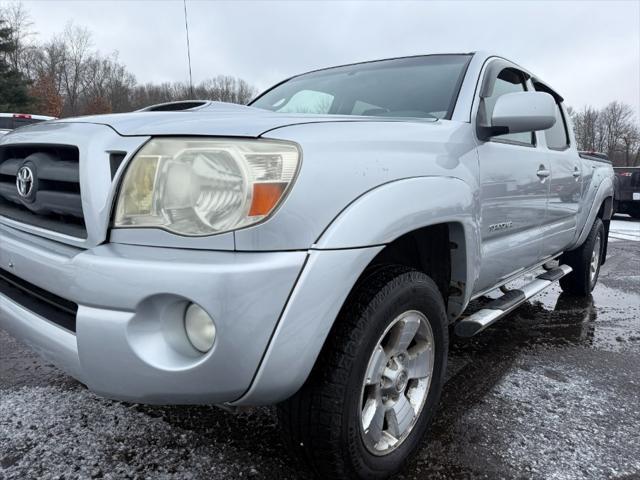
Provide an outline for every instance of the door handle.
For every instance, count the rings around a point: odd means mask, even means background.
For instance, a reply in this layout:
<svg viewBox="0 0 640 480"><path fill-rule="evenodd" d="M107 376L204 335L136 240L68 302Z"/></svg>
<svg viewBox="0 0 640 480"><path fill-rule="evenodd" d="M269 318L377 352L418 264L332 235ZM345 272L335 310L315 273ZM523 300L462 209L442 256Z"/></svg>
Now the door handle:
<svg viewBox="0 0 640 480"><path fill-rule="evenodd" d="M540 166L536 174L540 179L544 179L550 176L551 174L550 170L546 169L544 165L540 165Z"/></svg>
<svg viewBox="0 0 640 480"><path fill-rule="evenodd" d="M573 177L577 179L578 178L581 176L581 172L579 168L576 166L575 165L573 173Z"/></svg>

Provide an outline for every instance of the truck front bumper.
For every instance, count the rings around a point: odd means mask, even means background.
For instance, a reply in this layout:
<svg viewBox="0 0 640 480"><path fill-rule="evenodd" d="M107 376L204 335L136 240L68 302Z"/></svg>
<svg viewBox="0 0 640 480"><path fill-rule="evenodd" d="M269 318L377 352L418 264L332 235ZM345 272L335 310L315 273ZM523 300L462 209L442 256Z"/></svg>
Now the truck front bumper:
<svg viewBox="0 0 640 480"><path fill-rule="evenodd" d="M238 400L250 386L286 303L307 258L307 252L281 252L249 253L168 249L114 244L107 244L88 250L67 246L0 225L0 265L5 291L0 288L0 326L99 394L110 398L145 403L223 403ZM203 355L190 346L184 330L184 312L190 303L198 304L214 319L217 337L212 349ZM39 304L56 309L50 298L59 298L76 305L75 328L64 328L33 306ZM32 305L28 295L10 295L11 279L35 292Z"/></svg>

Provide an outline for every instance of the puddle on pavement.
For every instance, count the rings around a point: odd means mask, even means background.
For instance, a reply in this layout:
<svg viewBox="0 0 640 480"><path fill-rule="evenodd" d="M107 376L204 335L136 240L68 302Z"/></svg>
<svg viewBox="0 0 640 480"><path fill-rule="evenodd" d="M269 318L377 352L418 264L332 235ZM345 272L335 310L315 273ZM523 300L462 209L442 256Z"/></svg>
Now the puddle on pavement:
<svg viewBox="0 0 640 480"><path fill-rule="evenodd" d="M600 284L591 296L585 299L567 296L556 291L551 291L542 296L536 301L546 309L551 320L550 333L553 337L561 336L560 325L570 326L571 337L574 342L602 350L619 350L631 346L640 347L640 295L626 294ZM540 328L544 328L548 324L544 323ZM554 327L558 327L559 331L554 331Z"/></svg>
<svg viewBox="0 0 640 480"><path fill-rule="evenodd" d="M480 334L468 340L455 338L452 350L454 364L456 356L465 356L481 353L483 349L487 349L486 354L491 355L492 350L497 354L502 350L516 350L545 347L556 348L566 346L593 348L601 350L618 351L629 349L640 349L640 296L621 292L599 284L592 295L586 298L576 297L562 293L558 286L553 286L518 308L514 312Z"/></svg>
<svg viewBox="0 0 640 480"><path fill-rule="evenodd" d="M622 398L635 388L628 378L637 379L635 359L640 351L640 295L608 287L600 283L588 299L563 294L558 286L554 286L522 305L511 314L471 339L454 338L450 351L448 372L439 411L416 465L403 478L420 478L424 476L444 478L550 478L543 474L524 474L520 467L523 461L547 472L557 455L541 448L529 458L526 453L556 437L563 442L581 443L581 451L591 447L596 458L608 449L608 440L616 425L624 427L626 417L614 418L608 424L605 416L598 416L604 398ZM564 430L556 435L557 423L548 419L565 411ZM586 443L580 432L593 429L598 445L594 447L592 438ZM610 392L599 383L604 378L618 382ZM589 465L601 472L608 453L599 461ZM565 459L569 470L577 468L580 462L572 462L569 454ZM616 453L624 458L634 458L635 453ZM623 400L617 407L621 416L625 413ZM608 368L614 368L615 377L609 377ZM542 419L534 430L532 425L537 418ZM623 365L631 365L631 371L625 372ZM584 479L602 476L585 474ZM598 365L604 365L602 372L597 370ZM638 398L632 393L628 401ZM496 448L501 441L505 448Z"/></svg>

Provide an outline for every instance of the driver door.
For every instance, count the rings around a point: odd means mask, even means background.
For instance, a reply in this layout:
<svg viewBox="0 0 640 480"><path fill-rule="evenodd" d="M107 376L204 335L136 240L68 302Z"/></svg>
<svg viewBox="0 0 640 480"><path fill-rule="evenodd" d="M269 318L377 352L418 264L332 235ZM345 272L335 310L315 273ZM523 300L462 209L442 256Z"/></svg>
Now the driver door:
<svg viewBox="0 0 640 480"><path fill-rule="evenodd" d="M548 177L550 172L544 155L540 155L535 131L494 136L487 141L480 141L478 146L481 214L482 259L479 278L476 287L476 291L483 291L524 269L537 263L541 259L542 227L546 213L549 190ZM514 68L504 68L498 72L495 79L491 79L492 92L480 100L478 117L490 118L497 98L508 93L525 91L529 89L528 75Z"/></svg>

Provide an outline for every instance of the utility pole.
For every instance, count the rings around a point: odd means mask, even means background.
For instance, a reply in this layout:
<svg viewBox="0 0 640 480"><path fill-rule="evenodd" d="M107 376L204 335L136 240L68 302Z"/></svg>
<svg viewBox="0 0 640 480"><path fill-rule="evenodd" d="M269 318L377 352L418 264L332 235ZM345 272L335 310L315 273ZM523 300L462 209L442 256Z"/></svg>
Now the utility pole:
<svg viewBox="0 0 640 480"><path fill-rule="evenodd" d="M192 73L190 47L189 31L187 11L186 0L183 0L184 10L185 26L187 46L188 61L189 75L189 81L190 93L191 99L194 99L194 95Z"/></svg>

